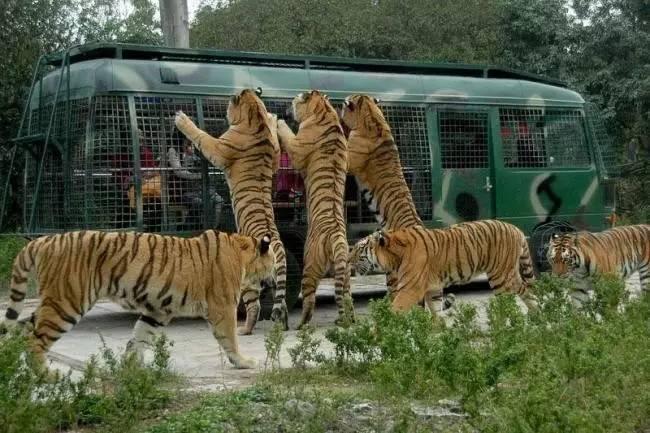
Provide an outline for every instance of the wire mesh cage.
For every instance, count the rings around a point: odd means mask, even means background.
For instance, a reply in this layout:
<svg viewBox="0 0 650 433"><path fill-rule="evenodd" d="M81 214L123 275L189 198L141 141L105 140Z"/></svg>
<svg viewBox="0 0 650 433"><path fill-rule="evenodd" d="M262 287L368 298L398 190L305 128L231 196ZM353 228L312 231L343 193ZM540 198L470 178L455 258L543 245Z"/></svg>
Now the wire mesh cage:
<svg viewBox="0 0 650 433"><path fill-rule="evenodd" d="M585 112L590 131L596 157L598 163L601 169L606 176L611 177L619 174L622 163L619 155L622 155L622 152L618 151L614 142L608 132L602 117L595 105L591 103L585 104Z"/></svg>
<svg viewBox="0 0 650 433"><path fill-rule="evenodd" d="M538 272L543 272L549 270L550 266L547 259L547 252L551 238L556 234L576 232L577 231L575 227L566 221L551 221L538 226L532 231L529 242L534 261L536 265Z"/></svg>

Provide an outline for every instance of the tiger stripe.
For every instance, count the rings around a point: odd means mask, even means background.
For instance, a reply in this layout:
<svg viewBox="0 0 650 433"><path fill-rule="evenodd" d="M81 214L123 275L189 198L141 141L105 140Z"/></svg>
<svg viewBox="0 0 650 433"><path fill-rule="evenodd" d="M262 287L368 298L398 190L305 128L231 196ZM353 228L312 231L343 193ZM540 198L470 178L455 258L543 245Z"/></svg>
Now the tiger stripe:
<svg viewBox="0 0 650 433"><path fill-rule="evenodd" d="M285 300L286 294L286 253L275 223L272 201L272 185L273 175L279 164L279 149L274 124L269 119L269 115L263 103L253 90L245 89L239 94L232 97L228 107L227 115L230 128L217 139L201 130L182 112L177 113L176 126L213 165L224 170L229 188L231 201L238 232L242 234L257 237L270 232L272 239L271 249L276 257L274 301L272 318L282 322L286 330L288 326L288 313ZM251 334L258 319L260 308L259 301L261 286L248 286L243 289L242 297L246 308L247 314L245 326L240 330L241 334Z"/></svg>
<svg viewBox="0 0 650 433"><path fill-rule="evenodd" d="M107 298L141 312L128 347L140 354L145 344L149 343L153 334L150 329L166 324L174 317L190 312L207 318L230 361L239 368L251 368L255 362L239 354L236 336L236 311L242 286L270 278L274 268L274 256L268 252L271 241L269 234L259 238L210 230L197 237L185 239L147 233L83 231L72 232L41 237L28 243L15 258L12 274L9 305L5 313L3 326L12 326L25 321L17 320L24 307L28 276L33 272L37 280L40 303L30 320L34 328L30 337L34 352L42 360L53 343L75 326L100 298ZM216 324L214 317L227 318Z"/></svg>
<svg viewBox="0 0 650 433"><path fill-rule="evenodd" d="M536 301L528 289L534 279L533 266L528 245L522 231L511 224L495 220L486 220L456 224L444 229L430 229L415 227L375 233L360 240L354 247L358 253L351 260L351 265L362 274L375 270L397 273L397 284L394 290L393 308L399 311L407 309L424 299L432 314L441 310L443 290L450 285L467 283L480 274L486 273L491 287L496 294L511 293L519 295L529 309L536 307Z"/></svg>
<svg viewBox="0 0 650 433"><path fill-rule="evenodd" d="M547 254L552 273L562 276L569 275L582 279L599 274L610 273L626 279L636 272L639 272L642 288L646 291L650 290L650 225L641 224L613 228L599 233L581 232L556 234L550 239Z"/></svg>
<svg viewBox="0 0 650 433"><path fill-rule="evenodd" d="M288 153L294 168L300 172L305 183L308 218L308 230L304 248L304 262L301 288L303 299L303 308L299 328L310 322L315 306L315 293L319 283L329 269L334 268L335 290L335 299L338 309L337 323L344 323L348 317L352 319L353 311L346 311L347 307L343 297L349 296L345 286L349 286L348 249L344 211L345 182L347 173L347 143L336 112L325 96L316 90L300 94L291 102L295 120L300 123L298 132L295 136L283 120L278 122L278 137L282 146Z"/></svg>

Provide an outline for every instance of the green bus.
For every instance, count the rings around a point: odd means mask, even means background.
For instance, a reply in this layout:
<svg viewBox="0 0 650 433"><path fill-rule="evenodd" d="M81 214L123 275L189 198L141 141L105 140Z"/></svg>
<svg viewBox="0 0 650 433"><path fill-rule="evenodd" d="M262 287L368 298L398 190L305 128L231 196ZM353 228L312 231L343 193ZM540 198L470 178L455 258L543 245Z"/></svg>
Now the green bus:
<svg viewBox="0 0 650 433"><path fill-rule="evenodd" d="M404 172L419 214L429 227L444 226L463 221L491 218L506 220L522 228L540 248L551 231L578 228L601 230L608 226L615 204L610 178L614 160L602 124L580 95L558 81L509 69L479 65L437 64L168 48L110 43L76 46L62 52L44 56L37 62L29 98L15 143L26 150L11 161L24 167L23 233L29 236L74 229L136 230L188 234L207 228L235 229L224 174L197 155L173 126L174 113L181 109L210 134L219 135L227 128L226 111L229 96L245 88L261 87L267 109L285 119L290 101L297 93L314 88L326 92L336 104L352 93L365 93L379 98L398 145ZM306 221L303 184L284 155L274 188L276 219L289 254L290 304L297 299ZM349 178L346 188L347 231L351 241L378 228L353 179ZM9 182L2 191L5 205Z"/></svg>

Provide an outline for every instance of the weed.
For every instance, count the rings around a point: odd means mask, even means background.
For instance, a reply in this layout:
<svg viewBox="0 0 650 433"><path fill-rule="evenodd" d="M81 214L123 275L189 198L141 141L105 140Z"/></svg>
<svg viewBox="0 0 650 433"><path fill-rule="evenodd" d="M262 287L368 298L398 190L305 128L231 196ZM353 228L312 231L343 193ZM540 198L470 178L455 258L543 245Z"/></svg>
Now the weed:
<svg viewBox="0 0 650 433"><path fill-rule="evenodd" d="M273 325L266 334L264 339L266 352L265 367L267 369L273 369L280 368L280 355L285 339L284 328L280 322L274 322Z"/></svg>
<svg viewBox="0 0 650 433"><path fill-rule="evenodd" d="M22 433L43 432L86 425L101 425L103 430L109 432L130 432L137 420L170 403L175 391L167 385L174 383L168 369L168 351L165 340L159 340L152 366L143 366L132 356L116 354L104 345L99 356L93 356L85 368L80 379L72 380L70 373L52 382L45 371L34 362L26 339L15 329L0 340L0 424L6 433Z"/></svg>
<svg viewBox="0 0 650 433"><path fill-rule="evenodd" d="M293 367L303 369L307 367L309 363L321 363L325 360L325 356L319 352L321 341L317 338L314 337L315 328L311 325L307 324L300 329L297 334L298 343L287 350L291 358Z"/></svg>

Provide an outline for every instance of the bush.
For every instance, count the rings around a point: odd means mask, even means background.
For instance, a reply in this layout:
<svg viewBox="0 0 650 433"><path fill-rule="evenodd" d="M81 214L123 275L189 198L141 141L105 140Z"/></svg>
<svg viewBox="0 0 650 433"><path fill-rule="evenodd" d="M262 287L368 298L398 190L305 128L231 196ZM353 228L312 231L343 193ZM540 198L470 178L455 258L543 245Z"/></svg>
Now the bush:
<svg viewBox="0 0 650 433"><path fill-rule="evenodd" d="M568 297L571 286L569 280L544 276L536 282L534 290L539 299L539 310L526 316L520 310L513 295L493 296L487 308L488 324L479 328L474 307L459 305L449 326L437 325L422 309L416 308L404 314L394 314L386 300L371 303L370 316L346 330L333 329L326 336L335 346L336 359L332 366L342 374L363 373L383 394L422 399L430 399L448 395L459 396L474 425L482 432L547 432L562 431L585 432L626 432L641 431L650 427L650 326L650 294L645 295L620 307L626 300L623 282L606 276L593 280L594 296L580 309L575 308Z"/></svg>
<svg viewBox="0 0 650 433"><path fill-rule="evenodd" d="M93 357L85 369L81 379L74 381L69 375L55 379L36 364L27 348L28 343L24 337L14 331L0 340L0 423L5 433L28 433L67 429L85 425L101 425L105 431L131 432L137 419L167 405L174 395L173 390L165 387L173 377L168 370L167 363L169 357L167 341L163 337L155 345L154 361L148 366L141 366L134 356L118 355L104 346L99 357Z"/></svg>

